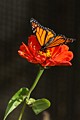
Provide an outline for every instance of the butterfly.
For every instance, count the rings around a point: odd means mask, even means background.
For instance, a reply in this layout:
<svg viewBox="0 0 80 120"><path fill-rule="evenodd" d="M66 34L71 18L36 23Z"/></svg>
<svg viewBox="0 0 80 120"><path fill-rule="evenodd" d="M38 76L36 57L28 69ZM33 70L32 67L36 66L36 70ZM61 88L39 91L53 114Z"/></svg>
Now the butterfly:
<svg viewBox="0 0 80 120"><path fill-rule="evenodd" d="M64 35L56 35L56 33L52 30L48 28L41 25L38 21L33 18L31 18L30 23L31 23L33 34L34 32L36 36L39 43L41 47L41 50L45 50L46 48L55 47L61 45L66 44L70 42L73 42L74 40L75 39L65 37Z"/></svg>

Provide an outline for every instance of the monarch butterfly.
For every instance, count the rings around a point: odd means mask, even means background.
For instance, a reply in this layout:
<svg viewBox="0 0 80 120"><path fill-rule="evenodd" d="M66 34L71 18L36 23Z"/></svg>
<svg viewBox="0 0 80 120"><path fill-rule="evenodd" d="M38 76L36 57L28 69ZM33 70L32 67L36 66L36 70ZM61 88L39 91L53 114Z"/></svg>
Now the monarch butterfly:
<svg viewBox="0 0 80 120"><path fill-rule="evenodd" d="M47 48L58 46L64 44L68 44L66 43L72 42L75 40L71 38L67 38L63 35L56 35L56 33L52 30L48 28L43 26L37 21L33 18L31 18L30 23L31 23L33 34L34 32L36 36L39 43L41 47L41 50L45 50Z"/></svg>

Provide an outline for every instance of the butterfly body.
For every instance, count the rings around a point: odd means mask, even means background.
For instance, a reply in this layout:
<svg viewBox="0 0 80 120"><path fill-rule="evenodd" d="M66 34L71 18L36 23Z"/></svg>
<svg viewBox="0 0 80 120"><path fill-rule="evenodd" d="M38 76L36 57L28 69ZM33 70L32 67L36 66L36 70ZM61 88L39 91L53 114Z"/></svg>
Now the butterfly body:
<svg viewBox="0 0 80 120"><path fill-rule="evenodd" d="M39 22L32 18L31 17L30 23L31 23L33 34L34 32L36 36L39 43L41 47L41 50L45 50L46 48L55 47L60 45L70 43L68 42L72 42L75 40L71 38L67 38L63 35L56 35L56 33L52 30L46 27L42 26Z"/></svg>

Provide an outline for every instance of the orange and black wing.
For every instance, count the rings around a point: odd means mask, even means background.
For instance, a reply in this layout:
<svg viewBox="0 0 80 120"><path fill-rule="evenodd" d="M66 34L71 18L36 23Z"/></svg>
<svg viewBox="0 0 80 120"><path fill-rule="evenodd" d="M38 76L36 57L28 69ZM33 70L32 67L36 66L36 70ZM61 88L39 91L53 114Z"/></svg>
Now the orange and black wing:
<svg viewBox="0 0 80 120"><path fill-rule="evenodd" d="M55 36L56 36L56 35L53 30L52 30L48 28L44 27L38 23L35 19L31 18L30 22L32 26L33 34L34 32L36 36L38 41L41 46L45 46L49 41L49 40Z"/></svg>
<svg viewBox="0 0 80 120"><path fill-rule="evenodd" d="M74 41L75 40L71 38L67 38L63 35L59 35L55 37L50 39L50 41L46 44L45 48L53 47L65 44L69 43Z"/></svg>

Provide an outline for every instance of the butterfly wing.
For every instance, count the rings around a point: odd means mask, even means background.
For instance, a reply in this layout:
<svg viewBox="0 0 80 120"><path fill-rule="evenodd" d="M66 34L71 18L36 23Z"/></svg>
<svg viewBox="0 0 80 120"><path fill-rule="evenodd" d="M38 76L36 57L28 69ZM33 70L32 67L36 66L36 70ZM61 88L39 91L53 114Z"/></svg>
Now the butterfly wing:
<svg viewBox="0 0 80 120"><path fill-rule="evenodd" d="M34 20L36 19L31 18L30 22L32 26L33 33L35 33L38 41L41 46L45 46L49 41L49 40L55 36L56 36L56 35L53 30L52 30L48 28L44 27L37 22L39 21Z"/></svg>
<svg viewBox="0 0 80 120"><path fill-rule="evenodd" d="M54 38L50 39L49 43L46 44L45 48L53 47L58 46L60 45L69 43L74 41L75 40L71 38L67 38L63 35L59 35Z"/></svg>
<svg viewBox="0 0 80 120"><path fill-rule="evenodd" d="M33 33L35 33L38 41L41 46L42 46L42 50L46 49L47 48L58 46L60 45L69 43L74 41L75 40L71 38L67 38L63 35L60 35L56 36L55 32L52 30L46 27L44 27L39 23L37 22L39 21L34 20L36 19L31 18L30 22L32 26Z"/></svg>

